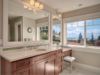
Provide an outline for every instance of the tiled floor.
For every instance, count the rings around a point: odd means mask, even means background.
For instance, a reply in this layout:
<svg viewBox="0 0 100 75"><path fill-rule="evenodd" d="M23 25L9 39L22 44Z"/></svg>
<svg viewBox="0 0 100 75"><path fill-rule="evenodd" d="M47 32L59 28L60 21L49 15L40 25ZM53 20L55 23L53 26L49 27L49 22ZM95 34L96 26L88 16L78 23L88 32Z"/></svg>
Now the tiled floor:
<svg viewBox="0 0 100 75"><path fill-rule="evenodd" d="M96 73L92 71L86 70L81 68L77 68L75 67L72 71L72 73L69 67L66 68L65 66L65 68L61 74L59 75L100 75L100 73Z"/></svg>

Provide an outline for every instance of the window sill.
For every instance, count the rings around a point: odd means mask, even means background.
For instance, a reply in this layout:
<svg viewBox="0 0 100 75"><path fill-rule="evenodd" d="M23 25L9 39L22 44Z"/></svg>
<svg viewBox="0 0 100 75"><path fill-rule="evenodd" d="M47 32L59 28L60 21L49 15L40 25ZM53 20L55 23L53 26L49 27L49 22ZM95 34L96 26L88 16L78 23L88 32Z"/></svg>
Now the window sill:
<svg viewBox="0 0 100 75"><path fill-rule="evenodd" d="M92 53L99 53L100 55L100 47L87 46L81 46L71 45L67 45L67 46L72 48L72 49L76 51L80 51Z"/></svg>

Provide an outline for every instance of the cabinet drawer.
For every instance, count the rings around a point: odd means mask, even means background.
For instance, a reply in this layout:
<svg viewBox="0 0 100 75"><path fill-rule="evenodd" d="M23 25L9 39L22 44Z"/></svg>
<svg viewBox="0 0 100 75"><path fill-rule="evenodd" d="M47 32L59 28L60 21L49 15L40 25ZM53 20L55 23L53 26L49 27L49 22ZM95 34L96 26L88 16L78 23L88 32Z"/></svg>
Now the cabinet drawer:
<svg viewBox="0 0 100 75"><path fill-rule="evenodd" d="M56 54L56 51L52 52L51 52L44 54L34 57L31 59L33 63L40 60L50 57Z"/></svg>
<svg viewBox="0 0 100 75"><path fill-rule="evenodd" d="M30 68L27 68L23 69L13 72L13 75L33 75L31 73L31 69Z"/></svg>
<svg viewBox="0 0 100 75"><path fill-rule="evenodd" d="M58 49L60 50L57 50L57 53L62 53L62 49Z"/></svg>
<svg viewBox="0 0 100 75"><path fill-rule="evenodd" d="M63 52L63 56L71 56L72 54L72 50L67 51Z"/></svg>
<svg viewBox="0 0 100 75"><path fill-rule="evenodd" d="M61 57L63 53L61 49L57 51L57 57Z"/></svg>
<svg viewBox="0 0 100 75"><path fill-rule="evenodd" d="M12 66L14 71L25 68L30 66L30 59L24 59L22 60L18 60L20 61L13 62Z"/></svg>
<svg viewBox="0 0 100 75"><path fill-rule="evenodd" d="M48 53L46 54L45 54L34 57L31 59L33 63L42 59L44 59L50 56L49 55Z"/></svg>
<svg viewBox="0 0 100 75"><path fill-rule="evenodd" d="M57 57L62 57L63 55L63 53L57 53Z"/></svg>
<svg viewBox="0 0 100 75"><path fill-rule="evenodd" d="M49 57L53 55L56 55L57 53L57 51L54 51L49 53Z"/></svg>

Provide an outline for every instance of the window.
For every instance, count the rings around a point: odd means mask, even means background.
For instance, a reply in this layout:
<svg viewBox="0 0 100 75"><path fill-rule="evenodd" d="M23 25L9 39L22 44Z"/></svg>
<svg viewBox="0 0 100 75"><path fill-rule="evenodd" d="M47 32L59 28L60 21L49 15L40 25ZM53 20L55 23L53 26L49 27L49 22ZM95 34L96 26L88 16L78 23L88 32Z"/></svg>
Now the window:
<svg viewBox="0 0 100 75"><path fill-rule="evenodd" d="M39 26L41 27L37 27L37 39L40 40L48 40L48 26Z"/></svg>
<svg viewBox="0 0 100 75"><path fill-rule="evenodd" d="M83 45L84 43L84 21L81 21L77 22L67 23L67 35L66 33L67 37L66 36L67 39L67 44L72 45Z"/></svg>
<svg viewBox="0 0 100 75"><path fill-rule="evenodd" d="M60 43L61 39L60 41L61 36L60 38L61 30L61 24L54 24L53 27L53 44L60 44Z"/></svg>
<svg viewBox="0 0 100 75"><path fill-rule="evenodd" d="M89 46L100 46L100 19L97 19L93 20L86 20L86 44Z"/></svg>
<svg viewBox="0 0 100 75"><path fill-rule="evenodd" d="M45 27L40 27L40 39L43 40L48 40L48 26L43 26Z"/></svg>
<svg viewBox="0 0 100 75"><path fill-rule="evenodd" d="M93 46L100 47L100 18L96 18L98 19L86 20L82 21L72 22L66 24L66 33L67 31L66 36L67 45L74 45L89 46Z"/></svg>

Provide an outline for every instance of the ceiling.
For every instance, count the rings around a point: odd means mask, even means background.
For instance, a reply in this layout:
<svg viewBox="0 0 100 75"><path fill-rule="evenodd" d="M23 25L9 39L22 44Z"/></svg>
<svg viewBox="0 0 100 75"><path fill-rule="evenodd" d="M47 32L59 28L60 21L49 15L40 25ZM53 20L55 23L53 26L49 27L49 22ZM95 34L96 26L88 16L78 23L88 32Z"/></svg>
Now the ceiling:
<svg viewBox="0 0 100 75"><path fill-rule="evenodd" d="M86 7L91 6L98 4L100 4L100 0L38 0L41 2L45 4L54 9L59 10L57 11L64 13L62 12L66 12L78 9ZM44 18L42 17L47 17L48 13L46 11L42 11L34 13L33 11L29 11L29 10L23 8L23 4L22 4L21 0L9 0L8 11L8 12L10 16L11 17L22 16L31 18L36 20L37 19Z"/></svg>
<svg viewBox="0 0 100 75"><path fill-rule="evenodd" d="M60 12L66 12L78 9L86 7L91 6L98 4L100 4L100 0L38 0L40 1L55 9L56 9Z"/></svg>
<svg viewBox="0 0 100 75"><path fill-rule="evenodd" d="M48 16L48 12L44 11L40 11L36 12L31 11L24 8L22 2L20 2L17 0L9 0L8 7L8 14L10 18L19 17L17 16L22 16L30 18L35 20L38 19L43 18Z"/></svg>

